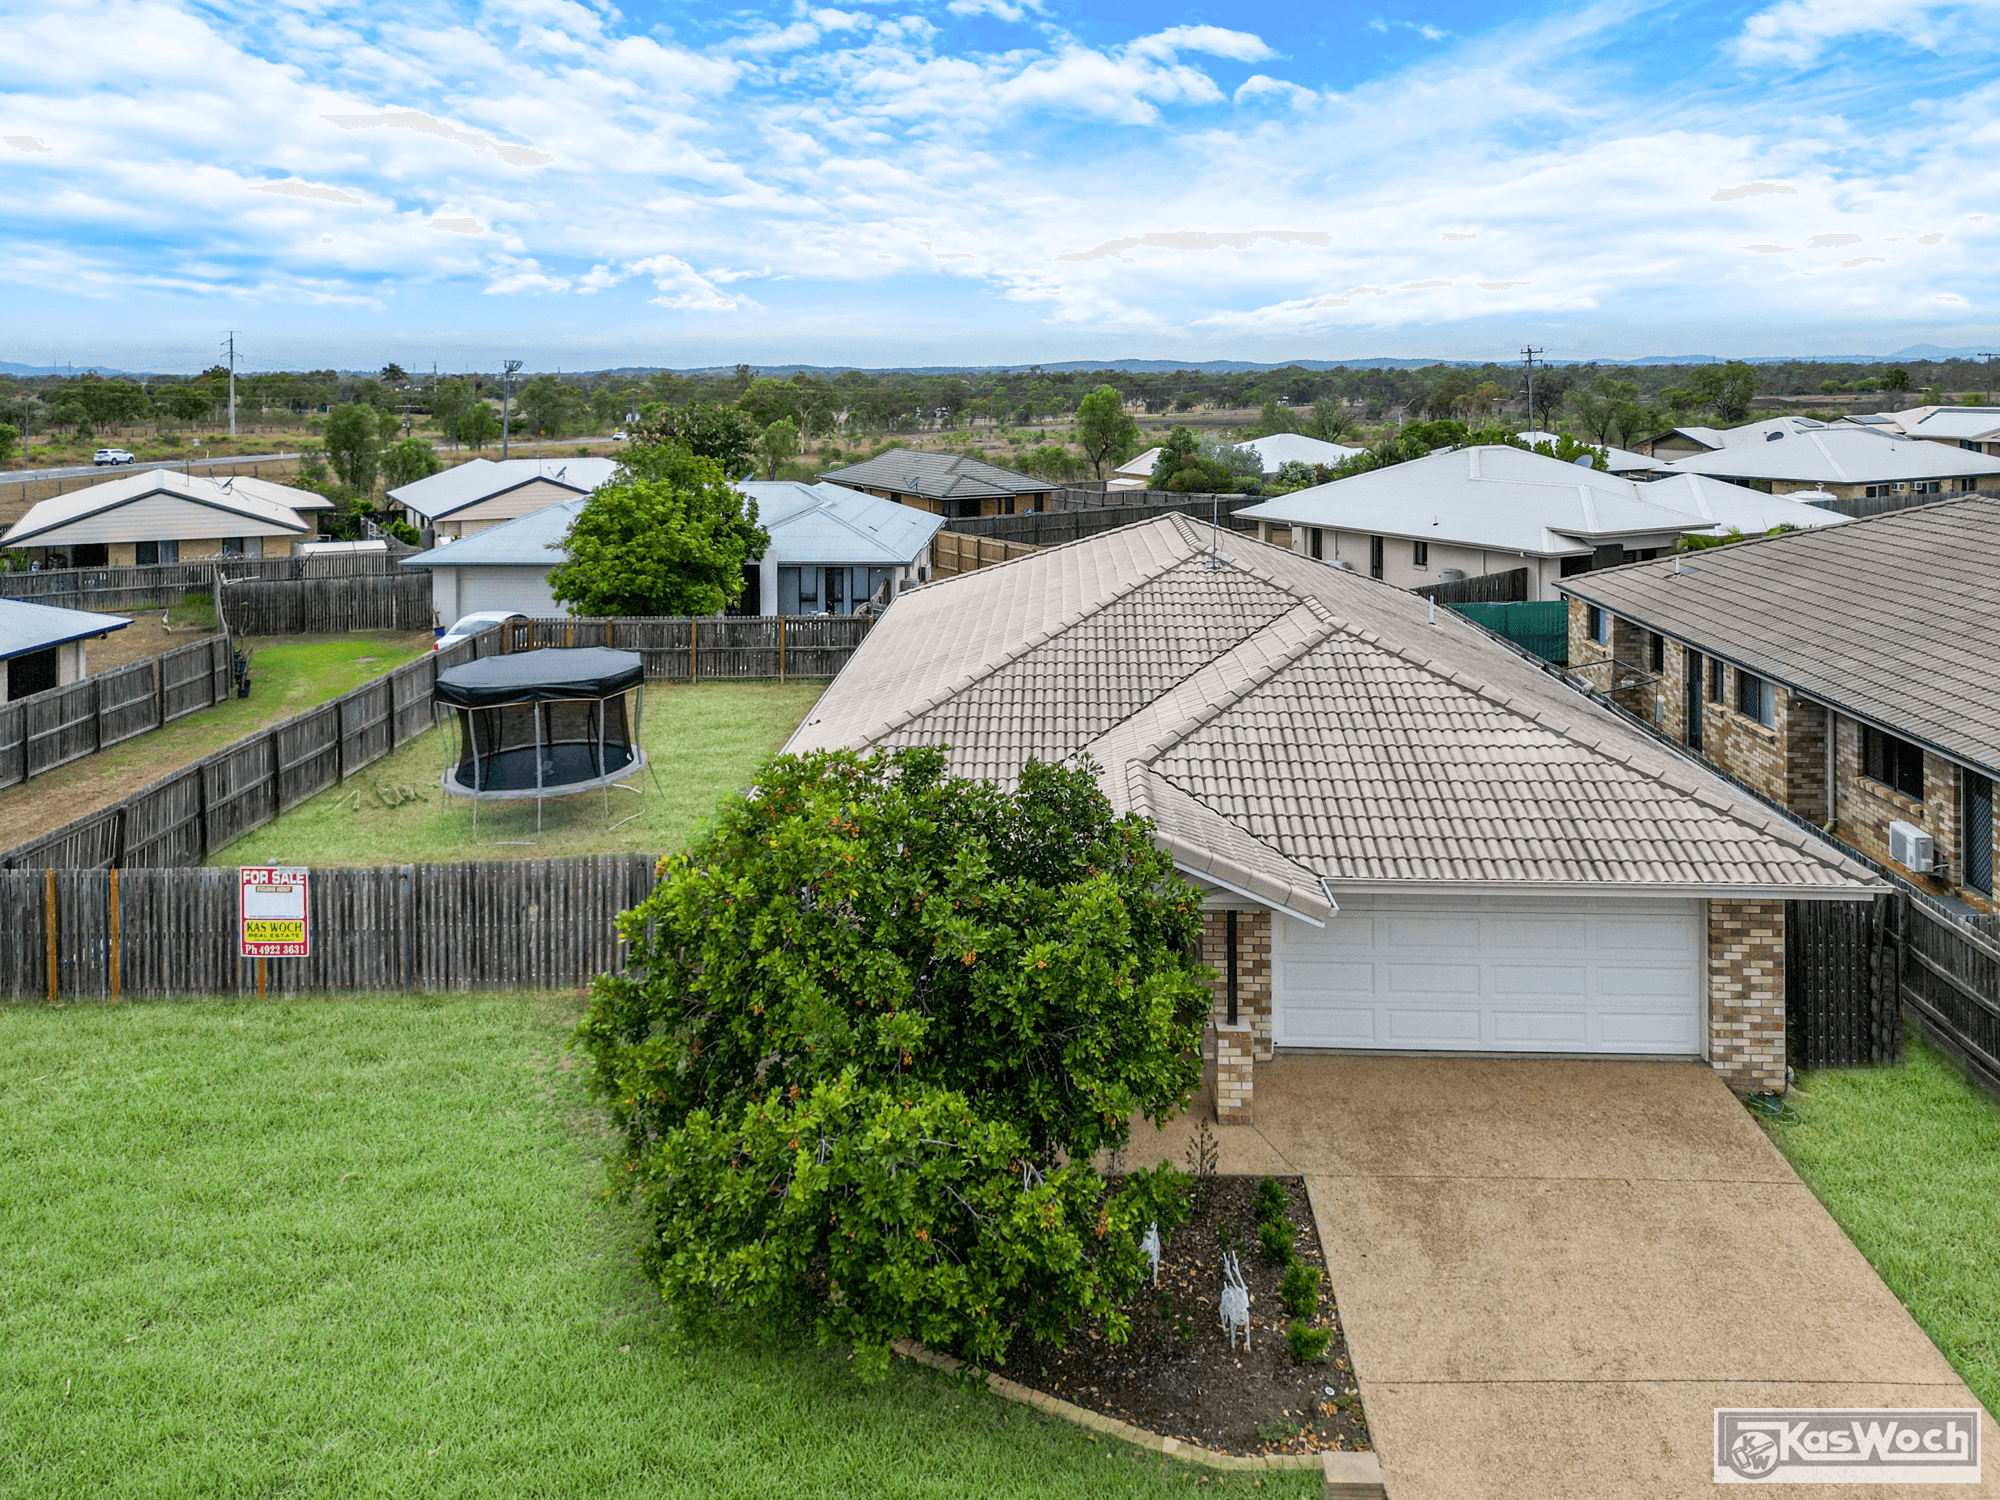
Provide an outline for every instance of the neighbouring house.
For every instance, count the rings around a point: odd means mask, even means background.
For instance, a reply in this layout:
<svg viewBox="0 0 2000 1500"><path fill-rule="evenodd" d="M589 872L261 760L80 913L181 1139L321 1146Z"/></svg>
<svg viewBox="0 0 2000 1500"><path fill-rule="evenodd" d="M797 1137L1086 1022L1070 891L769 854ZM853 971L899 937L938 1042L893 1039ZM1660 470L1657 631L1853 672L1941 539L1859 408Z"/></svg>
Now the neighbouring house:
<svg viewBox="0 0 2000 1500"><path fill-rule="evenodd" d="M10 701L78 681L87 675L87 641L103 637L132 623L128 618L0 598L0 701Z"/></svg>
<svg viewBox="0 0 2000 1500"><path fill-rule="evenodd" d="M751 614L850 614L888 582L892 593L929 576L932 539L945 519L828 483L739 481L736 487L757 502L760 523L772 537L765 555L746 564L746 590L736 612ZM568 613L550 594L549 573L565 559L561 544L588 497L578 496L403 559L400 566L430 571L434 612L442 626L479 611L512 610L535 617Z"/></svg>
<svg viewBox="0 0 2000 1500"><path fill-rule="evenodd" d="M945 517L828 482L742 481L737 487L757 502L759 521L772 538L764 556L745 567L748 580L742 612L768 615L849 614L888 585L891 596L930 577L932 540L946 524Z"/></svg>
<svg viewBox="0 0 2000 1500"><path fill-rule="evenodd" d="M1261 540L1286 527L1293 551L1409 589L1526 567L1528 601L1555 601L1558 579L1591 568L1669 552L1684 534L1762 533L1778 525L1805 527L1841 524L1846 518L1816 507L1688 474L1641 482L1503 445L1477 445L1430 454L1268 500L1236 512L1258 524Z"/></svg>
<svg viewBox="0 0 2000 1500"><path fill-rule="evenodd" d="M32 560L51 566L95 567L145 565L236 557L283 557L318 533L315 513L332 505L324 496L247 476L215 480L171 470L146 470L38 502L0 538L0 546L25 551Z"/></svg>
<svg viewBox="0 0 2000 1500"><path fill-rule="evenodd" d="M2000 776L2000 499L1973 497L1900 510L1833 529L1795 533L1564 580L1570 603L1570 669L1653 723L1665 734L1879 862L1899 867L1934 891L1993 912L1994 783Z"/></svg>
<svg viewBox="0 0 2000 1500"><path fill-rule="evenodd" d="M1786 417L1727 431L1728 443L1715 450L1674 457L1667 467L1673 472L1698 474L1779 494L1808 490L1825 491L1841 499L1934 495L2000 487L2000 458L1902 435L1881 427L1849 423L1826 424L1810 418Z"/></svg>
<svg viewBox="0 0 2000 1500"><path fill-rule="evenodd" d="M1607 457L1610 473L1629 477L1654 474L1668 470L1667 462L1632 450L1606 445L1595 445L1602 448ZM1547 432L1535 431L1524 431L1517 434L1519 440L1532 446L1539 444L1554 446L1555 435ZM1588 438L1578 438L1577 441L1588 442Z"/></svg>
<svg viewBox="0 0 2000 1500"><path fill-rule="evenodd" d="M1901 427L1902 435L1988 456L2000 456L2000 407L1930 407Z"/></svg>
<svg viewBox="0 0 2000 1500"><path fill-rule="evenodd" d="M388 491L386 498L403 520L442 539L465 537L577 496L586 496L610 481L618 462L611 458L576 457L567 459L533 458L498 461L476 458Z"/></svg>
<svg viewBox="0 0 2000 1500"><path fill-rule="evenodd" d="M1236 533L1214 552L1208 527L1171 515L943 580L896 599L787 745L791 751L943 745L954 772L1012 785L1029 758L1090 763L1113 805L1151 817L1159 843L1204 893L1204 956L1217 973L1207 1050L1221 1119L1247 1123L1254 1105L1252 1063L1282 1048L1703 1057L1739 1092L1785 1088L1785 903L1868 898L1886 887L1878 875L1637 726L1579 694L1448 609Z"/></svg>
<svg viewBox="0 0 2000 1500"><path fill-rule="evenodd" d="M1143 489L1150 487L1152 472L1163 450L1159 445L1146 450L1116 467L1106 485L1107 492L1124 490Z"/></svg>
<svg viewBox="0 0 2000 1500"><path fill-rule="evenodd" d="M962 455L896 448L870 459L822 474L822 480L953 519L995 515L1009 515L1047 509L1054 486L1049 482Z"/></svg>
<svg viewBox="0 0 2000 1500"><path fill-rule="evenodd" d="M1366 450L1325 441L1296 433L1276 433L1239 442L1235 446L1256 456L1266 477L1275 476L1285 463L1296 462L1319 466L1331 467Z"/></svg>
<svg viewBox="0 0 2000 1500"><path fill-rule="evenodd" d="M1727 445L1727 430L1695 425L1676 427L1633 441L1632 449L1641 456L1666 460L1694 454L1719 451Z"/></svg>

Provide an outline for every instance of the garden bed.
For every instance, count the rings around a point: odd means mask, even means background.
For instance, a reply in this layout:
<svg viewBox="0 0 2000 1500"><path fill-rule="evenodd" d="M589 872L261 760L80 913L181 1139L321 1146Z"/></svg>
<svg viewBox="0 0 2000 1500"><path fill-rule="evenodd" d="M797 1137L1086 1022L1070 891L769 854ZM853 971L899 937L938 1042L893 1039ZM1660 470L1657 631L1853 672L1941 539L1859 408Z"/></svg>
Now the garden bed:
<svg viewBox="0 0 2000 1500"><path fill-rule="evenodd" d="M1067 1402L1212 1451L1243 1455L1369 1449L1370 1439L1302 1178L1198 1177L1192 1216L1164 1245L1157 1291L1150 1286L1126 1307L1132 1323L1129 1341L1114 1346L1088 1330L1073 1334L1066 1349L1026 1339L1015 1342L1000 1373ZM1305 1322L1330 1334L1322 1357L1306 1364L1294 1358L1286 1335L1292 1319L1281 1292L1286 1270L1259 1251L1258 1189L1263 1180L1274 1180L1285 1196L1283 1215L1298 1227L1291 1255L1299 1265L1321 1273L1317 1312ZM1249 1348L1238 1335L1235 1349L1217 1314L1223 1285L1222 1252L1233 1247L1251 1298Z"/></svg>

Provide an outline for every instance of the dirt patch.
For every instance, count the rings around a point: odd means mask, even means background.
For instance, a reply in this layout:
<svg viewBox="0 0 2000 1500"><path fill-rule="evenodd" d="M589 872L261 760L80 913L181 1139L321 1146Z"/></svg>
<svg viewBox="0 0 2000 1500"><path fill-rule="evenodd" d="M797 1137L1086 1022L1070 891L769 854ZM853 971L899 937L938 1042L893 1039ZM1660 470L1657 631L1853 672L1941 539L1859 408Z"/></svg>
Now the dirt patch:
<svg viewBox="0 0 2000 1500"><path fill-rule="evenodd" d="M1066 1350L1030 1340L1015 1343L1001 1374L1082 1407L1216 1451L1245 1455L1367 1449L1371 1444L1302 1178L1275 1178L1287 1197L1286 1213L1298 1229L1293 1258L1322 1272L1318 1315L1309 1321L1331 1334L1322 1360L1305 1365L1294 1360L1285 1336L1290 1319L1280 1289L1285 1271L1258 1252L1257 1177L1199 1178L1194 1212L1164 1247L1157 1291L1149 1287L1125 1307L1133 1322L1129 1342L1114 1346L1087 1332L1073 1335ZM1218 1317L1224 1248L1234 1248L1251 1296L1249 1349L1238 1336L1234 1350Z"/></svg>

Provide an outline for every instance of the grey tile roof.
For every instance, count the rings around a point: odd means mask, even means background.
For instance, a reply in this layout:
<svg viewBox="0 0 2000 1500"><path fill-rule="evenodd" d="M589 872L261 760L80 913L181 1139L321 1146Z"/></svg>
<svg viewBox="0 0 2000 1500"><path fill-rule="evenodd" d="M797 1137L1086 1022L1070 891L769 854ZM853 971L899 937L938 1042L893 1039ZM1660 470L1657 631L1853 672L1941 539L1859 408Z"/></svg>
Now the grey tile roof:
<svg viewBox="0 0 2000 1500"><path fill-rule="evenodd" d="M984 498L1048 491L1055 487L1049 482L961 455L909 449L893 449L874 458L823 474L822 479L843 485L881 488L939 499Z"/></svg>
<svg viewBox="0 0 2000 1500"><path fill-rule="evenodd" d="M75 640L122 629L132 623L129 618L0 598L0 660Z"/></svg>
<svg viewBox="0 0 2000 1500"><path fill-rule="evenodd" d="M1010 784L1026 760L1090 755L1114 804L1148 812L1179 863L1208 879L1311 916L1342 890L1496 889L1851 896L1878 885L1868 872L1645 734L1574 693L1466 621L1404 592L1235 534L1213 567L1205 528L1173 515L944 581L898 598L790 742L790 750L947 743L953 770Z"/></svg>
<svg viewBox="0 0 2000 1500"><path fill-rule="evenodd" d="M2000 499L1970 497L1922 505L1832 529L1757 539L1683 558L1677 574L1674 562L1641 563L1564 579L1563 591L1797 689L1807 695L2000 776Z"/></svg>

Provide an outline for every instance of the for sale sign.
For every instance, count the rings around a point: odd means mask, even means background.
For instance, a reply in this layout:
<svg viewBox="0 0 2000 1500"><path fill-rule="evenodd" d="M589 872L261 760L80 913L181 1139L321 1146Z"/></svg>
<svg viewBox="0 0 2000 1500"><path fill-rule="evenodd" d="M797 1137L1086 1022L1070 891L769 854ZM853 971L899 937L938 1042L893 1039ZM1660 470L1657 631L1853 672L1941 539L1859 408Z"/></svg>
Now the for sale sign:
<svg viewBox="0 0 2000 1500"><path fill-rule="evenodd" d="M240 869L240 953L246 958L288 958L309 956L310 944L308 917L308 871L304 868L272 867L247 867Z"/></svg>

